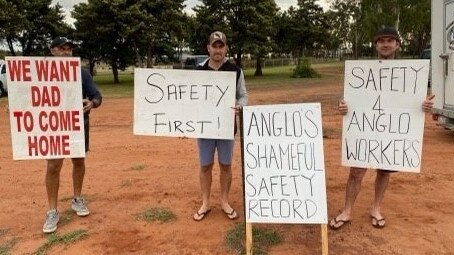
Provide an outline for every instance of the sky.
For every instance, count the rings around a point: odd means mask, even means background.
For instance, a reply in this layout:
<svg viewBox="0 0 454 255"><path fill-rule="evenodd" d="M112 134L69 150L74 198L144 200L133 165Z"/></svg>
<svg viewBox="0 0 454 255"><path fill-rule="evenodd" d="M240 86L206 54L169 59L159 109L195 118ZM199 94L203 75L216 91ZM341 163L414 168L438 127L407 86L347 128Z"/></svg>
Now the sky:
<svg viewBox="0 0 454 255"><path fill-rule="evenodd" d="M71 24L75 21L70 17L70 13L74 5L83 2L87 2L87 0L52 0L52 3L55 4L58 2L63 8L65 10L66 18L66 22ZM275 0L276 4L282 9L280 10L285 10L289 8L291 5L296 6L297 4L297 0ZM188 13L191 13L192 11L191 9L198 4L199 0L186 0L185 3ZM326 11L329 5L325 2L328 0L318 0L319 3Z"/></svg>

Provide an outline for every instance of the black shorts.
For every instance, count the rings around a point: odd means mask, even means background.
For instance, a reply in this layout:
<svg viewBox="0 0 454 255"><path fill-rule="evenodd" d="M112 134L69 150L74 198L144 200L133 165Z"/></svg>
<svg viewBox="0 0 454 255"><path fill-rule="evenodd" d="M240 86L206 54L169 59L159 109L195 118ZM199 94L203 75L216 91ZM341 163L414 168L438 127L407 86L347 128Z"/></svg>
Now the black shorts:
<svg viewBox="0 0 454 255"><path fill-rule="evenodd" d="M89 125L90 127L89 122L85 122L87 123L84 123L84 128L85 132L84 130L85 140L85 152L88 152L89 150Z"/></svg>

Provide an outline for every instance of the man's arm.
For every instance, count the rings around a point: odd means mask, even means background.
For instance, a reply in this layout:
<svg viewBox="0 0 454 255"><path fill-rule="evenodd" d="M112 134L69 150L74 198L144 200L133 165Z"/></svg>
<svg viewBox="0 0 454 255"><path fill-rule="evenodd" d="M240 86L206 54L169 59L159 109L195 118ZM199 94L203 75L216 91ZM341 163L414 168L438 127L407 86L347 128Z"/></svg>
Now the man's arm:
<svg viewBox="0 0 454 255"><path fill-rule="evenodd" d="M246 105L247 105L248 99L247 91L246 90L244 74L242 70L241 69L240 75L237 82L236 89L236 107L242 107Z"/></svg>
<svg viewBox="0 0 454 255"><path fill-rule="evenodd" d="M83 69L81 69L82 79L82 86L84 98L83 97L84 112L88 111L92 108L96 108L100 106L102 102L102 96L100 92L99 92L94 84L92 77L87 70Z"/></svg>

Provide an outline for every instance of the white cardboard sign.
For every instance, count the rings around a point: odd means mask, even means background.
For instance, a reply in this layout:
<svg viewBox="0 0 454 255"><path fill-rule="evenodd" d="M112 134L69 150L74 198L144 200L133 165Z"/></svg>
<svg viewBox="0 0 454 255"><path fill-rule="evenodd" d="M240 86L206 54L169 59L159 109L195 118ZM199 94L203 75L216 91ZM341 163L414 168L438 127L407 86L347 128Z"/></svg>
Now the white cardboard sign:
<svg viewBox="0 0 454 255"><path fill-rule="evenodd" d="M155 69L148 69L136 68L134 72L134 134L140 135L222 139L233 139L234 129L235 103L236 83L236 72Z"/></svg>
<svg viewBox="0 0 454 255"><path fill-rule="evenodd" d="M420 172L425 113L422 109L422 104L426 97L428 80L429 66L429 60L373 60L371 61L345 61L345 72L344 98L348 106L348 112L343 118L342 147L342 165L353 167L374 168L410 172Z"/></svg>
<svg viewBox="0 0 454 255"><path fill-rule="evenodd" d="M321 116L321 108L319 103L312 103L308 104L299 104L248 106L243 108L244 159L245 199L246 222L255 223L303 223L320 224L327 223L327 210L322 125Z"/></svg>
<svg viewBox="0 0 454 255"><path fill-rule="evenodd" d="M12 139L13 159L17 160L30 159L45 159L62 158L85 157L84 123L82 99L82 86L80 64L80 58L38 57L6 57L9 109Z"/></svg>

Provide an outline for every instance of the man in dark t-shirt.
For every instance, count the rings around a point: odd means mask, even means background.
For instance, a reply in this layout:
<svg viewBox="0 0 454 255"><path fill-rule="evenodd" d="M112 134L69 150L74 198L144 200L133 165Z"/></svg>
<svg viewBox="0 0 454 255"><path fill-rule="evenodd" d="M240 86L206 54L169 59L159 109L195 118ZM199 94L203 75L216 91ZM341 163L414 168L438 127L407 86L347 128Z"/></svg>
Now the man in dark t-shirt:
<svg viewBox="0 0 454 255"><path fill-rule="evenodd" d="M238 213L229 205L228 198L232 178L231 165L234 140L218 139L197 139L200 165L200 170L199 175L202 194L202 205L193 216L194 221L201 221L210 211L210 197L212 177L212 170L214 162L214 154L217 149L218 155L218 160L220 168L221 202L221 209L229 219L233 220L238 218ZM231 62L225 57L228 49L227 43L227 39L224 33L217 31L211 34L208 41L207 48L209 54L209 58L196 68L199 70L220 71L231 71L236 73L236 99L235 112L238 113L242 106L247 105L247 94L245 86L244 75L241 69Z"/></svg>
<svg viewBox="0 0 454 255"><path fill-rule="evenodd" d="M51 233L56 230L59 219L59 215L57 209L58 194L60 174L62 167L63 159L47 159L46 187L48 198L49 209L46 214L46 220L43 226L43 233ZM85 150L89 151L89 113L92 108L97 108L102 102L102 96L95 86L91 76L87 70L81 68L83 106L84 116L85 140ZM89 211L86 206L85 201L81 196L82 186L85 173L85 158L72 158L73 170L73 188L74 192L71 204L72 209L77 215L82 217L89 215ZM53 56L58 57L71 57L74 44L66 38L62 37L57 37L52 42L50 46L50 51Z"/></svg>

